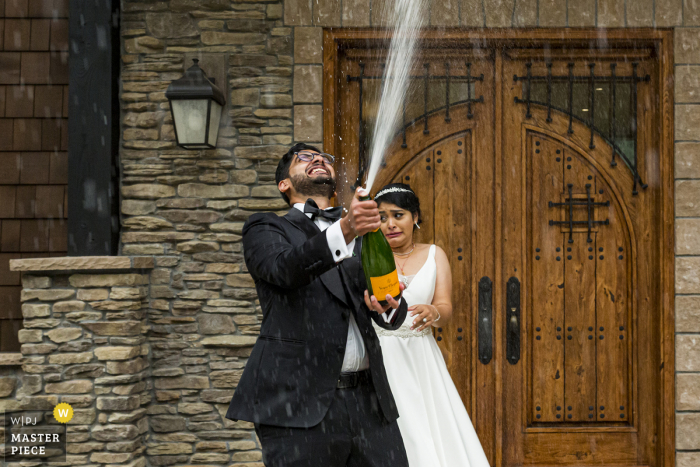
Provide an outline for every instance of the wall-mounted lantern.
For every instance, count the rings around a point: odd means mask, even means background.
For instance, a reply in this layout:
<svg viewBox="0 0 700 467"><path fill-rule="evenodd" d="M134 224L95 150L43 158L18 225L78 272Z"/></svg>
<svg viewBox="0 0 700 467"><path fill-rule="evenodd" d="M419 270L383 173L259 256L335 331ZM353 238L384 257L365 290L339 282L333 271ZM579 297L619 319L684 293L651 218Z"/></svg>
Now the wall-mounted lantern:
<svg viewBox="0 0 700 467"><path fill-rule="evenodd" d="M222 109L225 104L225 99L221 90L210 80L199 66L198 59L193 59L194 64L186 71L182 78L172 82L168 88L165 95L170 102L170 106L174 123L174 127L178 145L186 149L214 149L216 145Z"/></svg>

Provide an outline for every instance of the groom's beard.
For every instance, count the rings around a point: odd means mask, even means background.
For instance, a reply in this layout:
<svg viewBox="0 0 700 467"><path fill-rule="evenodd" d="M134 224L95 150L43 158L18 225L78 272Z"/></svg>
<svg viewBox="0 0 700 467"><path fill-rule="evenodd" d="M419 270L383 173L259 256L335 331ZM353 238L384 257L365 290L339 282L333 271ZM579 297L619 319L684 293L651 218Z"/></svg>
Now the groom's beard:
<svg viewBox="0 0 700 467"><path fill-rule="evenodd" d="M310 197L317 196L323 196L329 199L332 198L336 188L336 179L332 177L316 177L312 178L300 174L290 177L290 180L293 187L297 194Z"/></svg>

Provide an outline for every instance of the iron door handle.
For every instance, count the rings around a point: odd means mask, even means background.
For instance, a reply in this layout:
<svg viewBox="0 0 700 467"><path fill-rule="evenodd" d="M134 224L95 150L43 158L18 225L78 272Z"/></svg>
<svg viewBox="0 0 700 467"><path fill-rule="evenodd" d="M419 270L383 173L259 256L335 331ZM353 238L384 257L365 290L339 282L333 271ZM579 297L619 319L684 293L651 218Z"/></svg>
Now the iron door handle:
<svg viewBox="0 0 700 467"><path fill-rule="evenodd" d="M515 277L511 277L507 283L507 290L506 303L507 307L506 314L506 357L509 363L513 365L519 362L520 354L520 281Z"/></svg>
<svg viewBox="0 0 700 467"><path fill-rule="evenodd" d="M482 364L488 364L491 360L492 354L492 282L489 277L483 276L479 282L478 322L477 326L478 334L478 351L479 359Z"/></svg>

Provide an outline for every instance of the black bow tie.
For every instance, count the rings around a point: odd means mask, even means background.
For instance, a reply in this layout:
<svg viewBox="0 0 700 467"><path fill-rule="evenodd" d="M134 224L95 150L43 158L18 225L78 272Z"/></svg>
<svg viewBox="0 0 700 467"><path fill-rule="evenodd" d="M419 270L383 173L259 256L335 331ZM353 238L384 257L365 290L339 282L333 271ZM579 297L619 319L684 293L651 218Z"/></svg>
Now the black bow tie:
<svg viewBox="0 0 700 467"><path fill-rule="evenodd" d="M323 217L329 221L334 222L341 218L342 208L340 207L335 207L324 210L320 209L317 205L313 199L308 199L305 204L304 209L304 214L311 214L311 219L312 221L319 217Z"/></svg>

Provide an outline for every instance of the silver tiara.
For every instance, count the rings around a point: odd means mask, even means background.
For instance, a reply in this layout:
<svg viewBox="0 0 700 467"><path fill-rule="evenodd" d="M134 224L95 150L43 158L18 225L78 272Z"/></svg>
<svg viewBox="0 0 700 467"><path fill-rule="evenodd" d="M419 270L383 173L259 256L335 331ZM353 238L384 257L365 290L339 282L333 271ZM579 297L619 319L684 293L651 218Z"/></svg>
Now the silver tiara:
<svg viewBox="0 0 700 467"><path fill-rule="evenodd" d="M386 194L391 193L402 192L416 194L411 190L410 190L398 187L392 187L382 190L375 196L375 200L380 197Z"/></svg>

